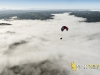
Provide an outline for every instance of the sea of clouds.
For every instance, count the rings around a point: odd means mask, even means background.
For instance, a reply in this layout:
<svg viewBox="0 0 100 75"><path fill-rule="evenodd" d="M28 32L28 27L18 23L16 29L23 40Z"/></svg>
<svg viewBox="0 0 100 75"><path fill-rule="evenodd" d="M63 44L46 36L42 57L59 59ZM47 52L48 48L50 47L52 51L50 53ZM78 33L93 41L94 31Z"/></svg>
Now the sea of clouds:
<svg viewBox="0 0 100 75"><path fill-rule="evenodd" d="M100 73L100 68L98 69L77 69L77 71L72 71L71 66L72 61L78 65L95 64L100 64L100 23L93 23L79 22L84 20L86 19L76 17L72 15L71 16L67 13L63 13L65 14L55 14L54 19L48 20L16 20L8 21L0 20L0 23L10 23L13 25L7 26L0 26L0 75L99 75ZM61 32L61 27L64 26L64 25L69 27L69 31L67 31ZM59 39L62 38L62 40Z"/></svg>

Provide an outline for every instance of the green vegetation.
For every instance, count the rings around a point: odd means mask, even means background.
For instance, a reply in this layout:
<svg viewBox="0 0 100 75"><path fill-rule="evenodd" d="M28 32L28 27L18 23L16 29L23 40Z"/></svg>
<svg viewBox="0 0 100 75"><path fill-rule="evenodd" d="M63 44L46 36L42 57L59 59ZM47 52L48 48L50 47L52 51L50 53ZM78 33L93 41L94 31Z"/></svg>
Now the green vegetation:
<svg viewBox="0 0 100 75"><path fill-rule="evenodd" d="M31 12L29 12L27 13L14 14L8 14L0 15L0 19L7 19L5 20L12 18L10 17L17 16L18 18L19 19L33 19L31 20L38 19L44 20L47 19L52 19L52 17L53 15L46 13L39 13Z"/></svg>
<svg viewBox="0 0 100 75"><path fill-rule="evenodd" d="M41 10L42 11L38 10L39 11L31 10L27 11L29 10L24 11L26 10L12 10L14 11L10 10L12 11L0 11L0 19L3 19L8 20L12 18L10 17L17 16L17 19L21 20L26 19L36 20L34 19L42 20L53 19L53 16L55 16L51 14L57 14L61 13L70 12L70 15L75 15L77 17L82 17L87 19L83 22L100 22L100 12L98 11L80 11L74 10L76 11L70 10L43 10L45 11Z"/></svg>
<svg viewBox="0 0 100 75"><path fill-rule="evenodd" d="M64 13L64 11L29 11L31 12L25 11L20 13L20 11L18 12L14 13L16 12L7 12L9 13L5 12L0 14L0 19L5 19L5 20L9 19L14 16L17 16L17 19L21 20L24 19L30 19L34 20L37 19L42 20L53 19L53 16L55 16L51 14L60 13Z"/></svg>
<svg viewBox="0 0 100 75"><path fill-rule="evenodd" d="M74 11L70 13L70 15L74 15L78 17L82 17L87 19L83 22L100 22L100 12L98 11Z"/></svg>
<svg viewBox="0 0 100 75"><path fill-rule="evenodd" d="M6 23L0 23L0 26L6 25L10 25L12 24Z"/></svg>

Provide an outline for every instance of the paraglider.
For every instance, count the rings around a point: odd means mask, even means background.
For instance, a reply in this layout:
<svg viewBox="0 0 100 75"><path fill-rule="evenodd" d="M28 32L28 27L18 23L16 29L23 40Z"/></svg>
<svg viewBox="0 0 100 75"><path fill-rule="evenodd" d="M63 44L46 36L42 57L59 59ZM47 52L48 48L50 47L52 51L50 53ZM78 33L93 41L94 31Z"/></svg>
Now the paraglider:
<svg viewBox="0 0 100 75"><path fill-rule="evenodd" d="M61 29L62 33L65 29L67 31L70 29L66 26L62 26ZM62 40L62 36L60 39Z"/></svg>
<svg viewBox="0 0 100 75"><path fill-rule="evenodd" d="M68 31L68 27L66 26L62 26L61 31L63 32L66 28L66 31Z"/></svg>

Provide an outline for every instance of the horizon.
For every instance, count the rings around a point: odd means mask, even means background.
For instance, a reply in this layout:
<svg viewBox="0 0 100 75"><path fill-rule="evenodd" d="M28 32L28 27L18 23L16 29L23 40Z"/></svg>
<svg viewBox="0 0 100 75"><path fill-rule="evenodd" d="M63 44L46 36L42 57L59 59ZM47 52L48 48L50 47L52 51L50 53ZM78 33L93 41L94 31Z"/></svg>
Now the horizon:
<svg viewBox="0 0 100 75"><path fill-rule="evenodd" d="M34 10L32 9L41 10L46 10L50 9L48 10L55 9L70 9L68 10L73 9L84 9L88 10L86 9L91 10L100 10L99 6L100 8L100 1L98 0L3 0L1 1L0 2L0 10Z"/></svg>

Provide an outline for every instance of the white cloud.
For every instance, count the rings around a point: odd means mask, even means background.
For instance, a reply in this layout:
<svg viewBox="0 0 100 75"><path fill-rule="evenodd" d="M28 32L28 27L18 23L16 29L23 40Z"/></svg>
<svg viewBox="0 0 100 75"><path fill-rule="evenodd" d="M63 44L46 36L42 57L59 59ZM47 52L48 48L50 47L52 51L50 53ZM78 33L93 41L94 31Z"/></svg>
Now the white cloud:
<svg viewBox="0 0 100 75"><path fill-rule="evenodd" d="M59 73L61 75L91 75L100 74L100 72L98 69L92 70L85 70L79 69L75 72L72 71L70 66L73 61L77 64L85 65L86 64L95 64L100 63L100 60L97 60L100 58L99 54L100 46L99 48L100 42L100 38L99 40L100 34L100 23L80 23L79 21L83 20L85 19L75 17L73 16L69 16L68 13L64 13L66 14L55 14L54 20L48 20L44 21L36 20L16 20L9 22L10 23L13 25L9 26L4 26L0 27L0 66L0 71L4 70L4 73L1 75L6 75L4 74L9 73L12 75L15 73L14 69L8 68L10 67L17 66L16 70L19 72L18 69L21 70L20 73L23 74L23 72L28 74L31 72L35 74L41 75L41 73L44 75L51 75ZM65 25L69 27L69 31L67 33L66 31L62 32L61 33L60 28L64 25ZM6 22L8 23L8 21L4 21L0 20L0 22ZM60 40L61 36L64 39Z"/></svg>

